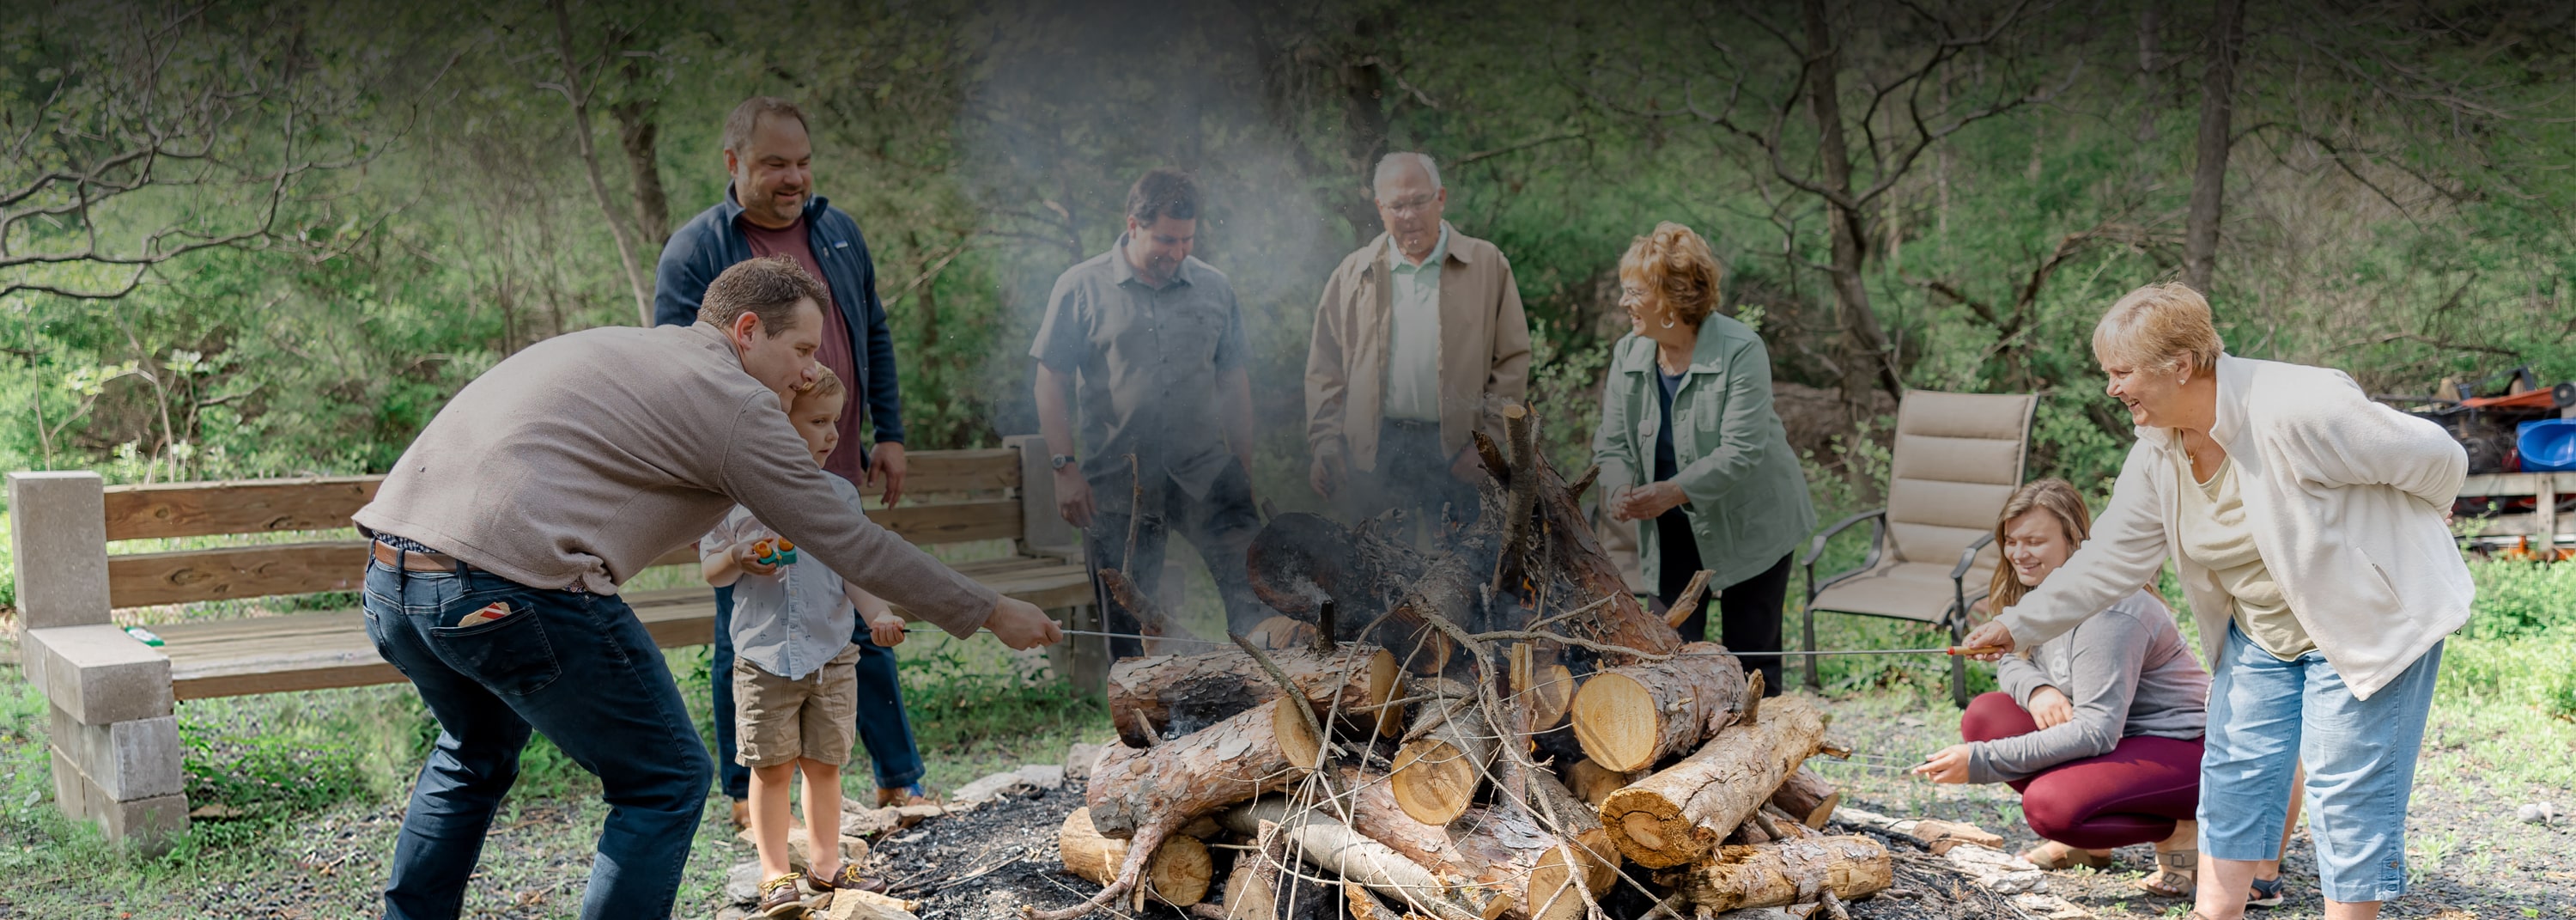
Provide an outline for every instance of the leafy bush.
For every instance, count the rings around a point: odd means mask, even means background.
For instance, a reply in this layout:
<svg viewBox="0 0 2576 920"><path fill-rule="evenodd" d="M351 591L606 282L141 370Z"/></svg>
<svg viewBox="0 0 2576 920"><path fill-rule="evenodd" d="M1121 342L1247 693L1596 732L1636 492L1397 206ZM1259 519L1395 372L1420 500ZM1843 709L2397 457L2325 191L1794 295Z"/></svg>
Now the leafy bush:
<svg viewBox="0 0 2576 920"><path fill-rule="evenodd" d="M2576 629L2576 566L2535 564L2500 560L2471 562L2470 567L2478 589L2473 615L2461 635L2477 639L2503 639L2527 637L2559 629Z"/></svg>

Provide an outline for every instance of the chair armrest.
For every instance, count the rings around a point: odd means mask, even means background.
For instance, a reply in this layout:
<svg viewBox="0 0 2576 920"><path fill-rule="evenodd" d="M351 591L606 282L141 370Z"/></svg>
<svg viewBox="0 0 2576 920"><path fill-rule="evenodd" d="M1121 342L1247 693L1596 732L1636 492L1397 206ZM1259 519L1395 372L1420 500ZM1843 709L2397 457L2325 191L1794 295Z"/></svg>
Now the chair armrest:
<svg viewBox="0 0 2576 920"><path fill-rule="evenodd" d="M1823 589L1877 567L1884 554L1886 528L1885 507L1854 514L1830 526L1812 538L1808 549L1799 560L1807 586L1806 595L1810 604ZM1813 572L1813 564L1821 555L1829 539L1863 520L1872 522L1869 548L1862 562L1856 567L1830 576L1819 583Z"/></svg>
<svg viewBox="0 0 2576 920"><path fill-rule="evenodd" d="M1982 550L1993 542L1993 534L1989 532L1981 535L1964 549L1950 573L1951 579L1955 582L1961 581L1966 573L1972 568L1976 557Z"/></svg>
<svg viewBox="0 0 2576 920"><path fill-rule="evenodd" d="M1879 535L1883 534L1886 509L1882 507L1853 514L1833 524L1816 534L1811 540L1808 550L1799 560L1800 566L1810 566L1821 554L1830 538L1864 520L1877 519L1877 530L1872 539L1874 555L1880 542Z"/></svg>

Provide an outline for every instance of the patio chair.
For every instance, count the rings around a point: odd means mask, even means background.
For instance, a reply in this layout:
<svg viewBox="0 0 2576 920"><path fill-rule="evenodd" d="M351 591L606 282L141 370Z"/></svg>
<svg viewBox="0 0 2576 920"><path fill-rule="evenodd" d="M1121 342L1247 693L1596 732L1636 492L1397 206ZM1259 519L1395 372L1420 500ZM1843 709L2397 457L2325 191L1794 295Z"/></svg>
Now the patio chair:
<svg viewBox="0 0 2576 920"><path fill-rule="evenodd" d="M2027 439L2037 397L2031 394L1967 394L1914 390L1900 400L1886 507L1849 516L1820 532L1799 560L1805 575L1804 650L1815 651L1815 616L1821 612L1883 617L1946 626L1955 642L1969 630L1968 611L1984 595L2000 554L1990 546L1995 515L2022 481L2027 455ZM1857 568L1818 580L1813 567L1831 537L1866 520L1872 524L1868 553ZM1951 658L1953 699L1964 708L1967 702L1964 659ZM1815 656L1806 656L1806 683L1820 688Z"/></svg>

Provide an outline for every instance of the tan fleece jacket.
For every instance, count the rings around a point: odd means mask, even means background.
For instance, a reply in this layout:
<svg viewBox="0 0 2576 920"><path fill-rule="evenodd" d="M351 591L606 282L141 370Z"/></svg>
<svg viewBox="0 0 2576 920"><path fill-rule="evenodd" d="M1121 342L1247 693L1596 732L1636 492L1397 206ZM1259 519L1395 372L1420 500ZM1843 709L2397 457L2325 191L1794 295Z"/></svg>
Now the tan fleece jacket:
<svg viewBox="0 0 2576 920"><path fill-rule="evenodd" d="M720 329L701 323L691 326L598 328L559 336L523 350L488 371L460 391L417 437L355 521L374 531L406 537L525 585L609 594L651 561L704 535L737 503L846 579L963 638L981 627L998 599L995 592L950 569L838 500L772 392L749 375Z"/></svg>

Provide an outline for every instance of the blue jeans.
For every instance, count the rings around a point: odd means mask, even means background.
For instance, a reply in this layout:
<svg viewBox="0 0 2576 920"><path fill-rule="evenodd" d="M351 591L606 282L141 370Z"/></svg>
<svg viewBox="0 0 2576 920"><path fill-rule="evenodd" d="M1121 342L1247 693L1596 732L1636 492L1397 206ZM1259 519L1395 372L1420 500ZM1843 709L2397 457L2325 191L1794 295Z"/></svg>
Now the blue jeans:
<svg viewBox="0 0 2576 920"><path fill-rule="evenodd" d="M2441 648L2438 644L2367 700L2358 699L2320 653L2312 651L2286 663L2256 645L2231 623L2213 672L2198 814L2201 851L2212 858L2247 861L2276 859L2294 770L2305 763L2307 808L2323 898L2344 902L2384 902L2406 891L2404 832L2413 778L2438 671Z"/></svg>
<svg viewBox="0 0 2576 920"><path fill-rule="evenodd" d="M925 771L903 703L894 651L874 644L862 619L852 637L862 648L856 666L859 695L856 723L862 746L868 751L878 789L906 788L920 781ZM729 631L732 591L730 586L715 589L716 619L711 667L718 776L723 793L734 800L748 799L750 770L736 761L737 722L732 680L735 653Z"/></svg>
<svg viewBox="0 0 2576 920"><path fill-rule="evenodd" d="M496 808L511 785L533 727L600 780L608 808L580 915L584 918L668 918L705 803L709 759L657 645L621 599L560 590L532 588L477 570L411 573L371 562L365 575L362 611L377 651L410 679L442 729L416 783L398 839L385 898L388 920L456 917ZM511 610L499 620L459 627L459 619L497 601Z"/></svg>

